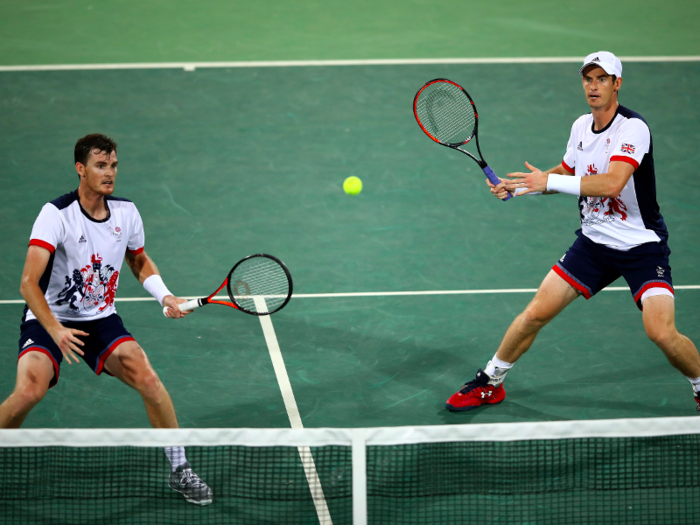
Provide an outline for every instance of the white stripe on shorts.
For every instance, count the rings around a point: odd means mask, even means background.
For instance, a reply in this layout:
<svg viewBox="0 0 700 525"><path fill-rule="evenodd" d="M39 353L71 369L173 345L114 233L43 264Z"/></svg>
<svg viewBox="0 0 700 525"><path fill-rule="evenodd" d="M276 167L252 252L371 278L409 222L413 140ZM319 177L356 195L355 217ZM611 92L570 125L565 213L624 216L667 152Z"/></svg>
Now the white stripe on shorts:
<svg viewBox="0 0 700 525"><path fill-rule="evenodd" d="M647 290L642 294L641 299L642 304L646 298L659 295L667 295L673 298L674 294L666 288L660 287L654 287Z"/></svg>

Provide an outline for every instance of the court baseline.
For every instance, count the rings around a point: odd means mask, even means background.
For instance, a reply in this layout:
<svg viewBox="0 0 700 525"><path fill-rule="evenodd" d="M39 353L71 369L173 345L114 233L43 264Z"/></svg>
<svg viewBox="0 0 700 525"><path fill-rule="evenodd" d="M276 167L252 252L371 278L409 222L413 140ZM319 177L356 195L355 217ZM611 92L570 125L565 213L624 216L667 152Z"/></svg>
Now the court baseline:
<svg viewBox="0 0 700 525"><path fill-rule="evenodd" d="M346 60L301 60L279 61L243 61L221 62L171 62L81 64L30 65L0 66L0 72L53 71L107 70L140 69L182 69L186 71L193 71L204 68L245 68L268 67L308 67L391 65L461 64L514 64L557 63L577 63L581 61L581 57L506 57L502 58L449 58L427 59L368 59ZM618 57L624 62L700 62L700 56L624 56Z"/></svg>

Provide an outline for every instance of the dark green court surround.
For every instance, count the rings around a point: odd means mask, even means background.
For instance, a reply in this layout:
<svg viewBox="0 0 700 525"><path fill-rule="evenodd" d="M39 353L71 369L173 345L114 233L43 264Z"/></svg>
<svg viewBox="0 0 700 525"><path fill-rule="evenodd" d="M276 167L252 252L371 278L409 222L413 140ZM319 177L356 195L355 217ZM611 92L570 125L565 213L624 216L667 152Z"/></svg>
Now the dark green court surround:
<svg viewBox="0 0 700 525"><path fill-rule="evenodd" d="M575 199L565 196L523 198L503 204L490 197L474 163L425 139L413 119L410 106L414 91L427 79L444 76L468 84L481 113L483 153L498 174L520 169L524 159L544 168L560 162L572 120L586 110L573 64L523 65L358 67L3 73L0 95L5 114L0 124L2 259L0 296L16 300L29 231L42 203L76 187L71 149L77 136L100 129L118 140L120 168L116 194L135 200L146 226L146 246L173 292L186 296L208 293L237 259L252 252L270 252L284 259L294 276L296 293L534 288L572 241L577 222ZM590 301L579 300L547 329L507 379L508 398L502 405L455 415L443 410L444 400L492 356L508 323L527 304L531 294L296 299L272 318L305 426L365 426L693 415L691 387L645 336L640 315L627 292L606 292ZM155 302L117 304L126 324L146 350L173 398L183 427L285 427L288 421L258 320L214 305L180 322L165 320ZM700 86L700 65L686 64L627 64L621 102L645 115L654 137L660 203L670 229L675 284L697 284L699 186L691 171L697 163L697 110L688 102ZM59 383L27 418L26 427L148 426L139 396L109 377L96 377L83 365L64 366ZM10 393L14 381L20 305L1 305L0 398ZM698 343L696 289L677 292L678 328ZM362 177L366 188L357 198L342 194L341 183L349 174ZM125 268L119 296L143 298L146 294Z"/></svg>

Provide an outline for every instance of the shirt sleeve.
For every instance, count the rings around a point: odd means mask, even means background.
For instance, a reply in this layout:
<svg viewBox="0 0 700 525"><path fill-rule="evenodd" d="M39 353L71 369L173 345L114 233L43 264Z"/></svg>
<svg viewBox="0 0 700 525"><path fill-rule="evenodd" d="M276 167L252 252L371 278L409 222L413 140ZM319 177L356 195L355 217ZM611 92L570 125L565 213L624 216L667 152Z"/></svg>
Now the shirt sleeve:
<svg viewBox="0 0 700 525"><path fill-rule="evenodd" d="M62 243L64 239L65 229L61 214L57 208L52 203L46 203L43 207L33 226L30 238L29 246L39 246L48 250L53 254L58 246Z"/></svg>
<svg viewBox="0 0 700 525"><path fill-rule="evenodd" d="M645 154L649 152L651 138L648 126L642 120L634 118L629 120L622 125L617 136L617 141L612 151L610 161L622 161L631 164L636 170L641 162Z"/></svg>
<svg viewBox="0 0 700 525"><path fill-rule="evenodd" d="M135 255L143 252L145 245L145 237L142 219L136 207L134 206L131 230L127 245L127 251L130 253Z"/></svg>
<svg viewBox="0 0 700 525"><path fill-rule="evenodd" d="M576 133L575 132L578 121L578 119L572 126L571 132L567 146L566 152L562 161L562 165L565 170L572 174L576 173L575 172L575 153L576 149L575 138Z"/></svg>

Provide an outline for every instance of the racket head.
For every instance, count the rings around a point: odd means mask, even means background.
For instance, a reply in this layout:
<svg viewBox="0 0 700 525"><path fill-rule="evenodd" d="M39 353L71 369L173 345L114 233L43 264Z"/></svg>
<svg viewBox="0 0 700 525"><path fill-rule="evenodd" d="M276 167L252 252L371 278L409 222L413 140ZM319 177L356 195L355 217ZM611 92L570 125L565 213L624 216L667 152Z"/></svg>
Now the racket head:
<svg viewBox="0 0 700 525"><path fill-rule="evenodd" d="M234 306L245 313L257 316L267 315L277 312L287 305L291 297L293 289L293 283L290 272L282 261L272 255L264 254L255 254L244 258L235 265L229 273L226 283L228 295Z"/></svg>
<svg viewBox="0 0 700 525"><path fill-rule="evenodd" d="M414 98L413 110L417 122L423 131L434 141L450 147L456 147L467 143L477 134L478 114L474 103L467 91L458 84L447 79L439 78L428 82L418 90Z"/></svg>

